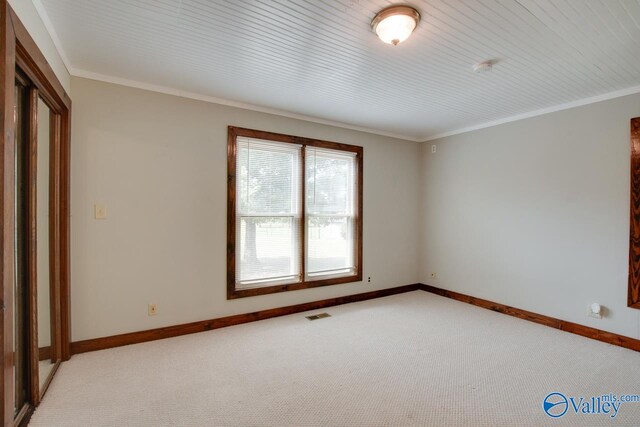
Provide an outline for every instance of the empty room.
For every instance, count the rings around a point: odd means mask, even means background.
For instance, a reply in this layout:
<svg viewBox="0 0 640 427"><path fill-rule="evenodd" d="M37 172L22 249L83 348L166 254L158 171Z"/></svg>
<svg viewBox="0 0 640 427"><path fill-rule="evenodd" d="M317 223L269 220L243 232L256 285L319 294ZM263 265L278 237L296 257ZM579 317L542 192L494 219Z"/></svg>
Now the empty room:
<svg viewBox="0 0 640 427"><path fill-rule="evenodd" d="M1 285L0 426L7 427L300 427L465 426L472 427L595 426L640 427L640 0L63 0L0 0L1 178L0 281Z"/></svg>

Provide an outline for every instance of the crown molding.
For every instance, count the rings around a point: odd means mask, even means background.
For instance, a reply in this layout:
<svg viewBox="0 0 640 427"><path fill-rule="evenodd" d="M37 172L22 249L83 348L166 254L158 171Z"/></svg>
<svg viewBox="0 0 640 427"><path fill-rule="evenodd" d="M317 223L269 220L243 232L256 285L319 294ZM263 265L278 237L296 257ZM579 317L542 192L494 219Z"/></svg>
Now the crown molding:
<svg viewBox="0 0 640 427"><path fill-rule="evenodd" d="M640 93L640 86L635 86L628 88L561 104L474 125L423 137L417 137L389 132L377 129L353 125L344 122L334 121L278 109L230 100L177 89L171 87L151 84L89 71L73 67L69 59L41 0L32 0L37 12L44 24L63 62L71 76L81 77L171 95L233 107L270 114L346 129L415 142L427 142L447 137L470 132L543 115L630 95Z"/></svg>
<svg viewBox="0 0 640 427"><path fill-rule="evenodd" d="M451 136L500 125L543 115L569 109L609 100L634 94L640 93L640 86L634 86L632 87L604 94L590 97L575 101L541 109L500 119L479 124L426 137L421 142L427 142Z"/></svg>
<svg viewBox="0 0 640 427"><path fill-rule="evenodd" d="M636 86L587 98L508 117L421 138L393 133L371 128L357 126L341 122L328 120L287 111L245 103L177 89L166 86L151 84L123 78L111 76L75 68L69 68L70 74L74 76L156 92L217 104L270 114L346 129L415 142L427 142L447 137L496 126L582 106L630 95L640 93L640 86Z"/></svg>
<svg viewBox="0 0 640 427"><path fill-rule="evenodd" d="M177 89L171 87L146 83L134 80L111 76L80 69L76 68L72 68L70 72L72 76L85 78L139 89L192 99L216 104L238 108L300 120L351 130L357 131L414 142L421 142L423 139L405 135L403 135L371 128L353 125L341 122L323 119L317 117L300 114L288 111L225 99Z"/></svg>

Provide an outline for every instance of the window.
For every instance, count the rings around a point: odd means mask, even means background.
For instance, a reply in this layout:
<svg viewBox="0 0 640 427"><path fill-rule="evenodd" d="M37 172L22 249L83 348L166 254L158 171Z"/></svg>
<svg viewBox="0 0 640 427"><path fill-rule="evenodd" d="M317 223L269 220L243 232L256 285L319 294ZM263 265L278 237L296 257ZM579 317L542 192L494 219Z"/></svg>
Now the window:
<svg viewBox="0 0 640 427"><path fill-rule="evenodd" d="M358 281L362 279L362 147L233 127L229 127L228 144L228 245L227 273L228 298L234 298Z"/></svg>

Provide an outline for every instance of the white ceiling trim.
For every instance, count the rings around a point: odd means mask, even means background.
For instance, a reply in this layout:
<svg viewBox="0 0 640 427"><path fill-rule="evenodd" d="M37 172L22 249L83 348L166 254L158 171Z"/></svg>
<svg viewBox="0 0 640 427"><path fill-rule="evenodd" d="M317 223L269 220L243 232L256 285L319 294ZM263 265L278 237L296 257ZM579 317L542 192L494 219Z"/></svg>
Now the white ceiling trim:
<svg viewBox="0 0 640 427"><path fill-rule="evenodd" d="M181 90L165 86L151 84L118 77L111 76L71 67L70 72L72 76L80 77L145 90L176 96L207 102L285 117L300 120L341 128L368 133L415 142L422 142L423 140L419 138L387 132L380 130L352 125L345 123L333 121L277 109L250 104Z"/></svg>
<svg viewBox="0 0 640 427"><path fill-rule="evenodd" d="M32 2L45 27L51 38L53 43L67 70L71 74L73 68L69 59L67 55L51 21L41 1L42 0L32 0Z"/></svg>
<svg viewBox="0 0 640 427"><path fill-rule="evenodd" d="M426 142L446 137L460 134L495 126L543 115L595 103L613 99L629 95L640 93L640 86L635 86L629 88L587 98L533 111L475 125L459 129L452 131L425 137L421 142Z"/></svg>
<svg viewBox="0 0 640 427"><path fill-rule="evenodd" d="M500 125L573 108L635 94L640 92L640 86L636 86L559 105L516 115L463 128L448 132L420 138L404 135L386 132L380 130L352 125L348 124L266 107L185 91L165 86L157 85L106 75L85 70L68 67L70 75L145 90L181 97L275 115L352 130L416 142L428 142L434 140Z"/></svg>
<svg viewBox="0 0 640 427"><path fill-rule="evenodd" d="M202 101L260 112L326 125L384 136L416 142L425 142L517 121L586 105L638 93L640 93L640 86L636 86L545 108L457 129L452 131L426 136L421 138L384 131L377 129L353 125L347 123L329 120L282 110L205 95L199 93L184 91L170 87L146 83L75 68L70 61L41 0L31 0L65 65L71 75L156 92Z"/></svg>

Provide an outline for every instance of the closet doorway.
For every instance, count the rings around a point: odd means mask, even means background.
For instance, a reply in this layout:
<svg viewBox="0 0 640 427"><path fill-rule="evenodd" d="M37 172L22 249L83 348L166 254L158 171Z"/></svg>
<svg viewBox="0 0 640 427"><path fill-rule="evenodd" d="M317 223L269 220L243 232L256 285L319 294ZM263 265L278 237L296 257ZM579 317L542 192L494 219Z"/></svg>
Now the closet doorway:
<svg viewBox="0 0 640 427"><path fill-rule="evenodd" d="M69 358L69 133L71 102L46 60L7 2L0 0L0 48L3 52L0 74L4 80L3 115L1 125L3 129L1 173L3 182L2 201L2 327L3 341L1 388L3 403L0 415L1 426L21 426L27 424L32 413L43 397L61 362Z"/></svg>

